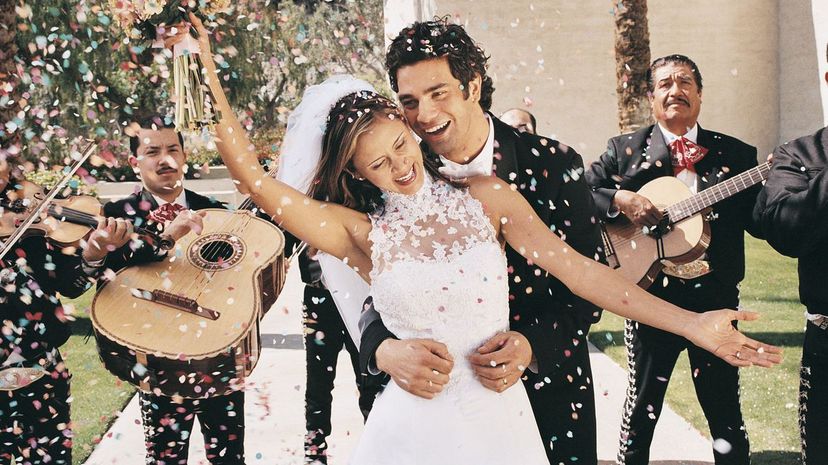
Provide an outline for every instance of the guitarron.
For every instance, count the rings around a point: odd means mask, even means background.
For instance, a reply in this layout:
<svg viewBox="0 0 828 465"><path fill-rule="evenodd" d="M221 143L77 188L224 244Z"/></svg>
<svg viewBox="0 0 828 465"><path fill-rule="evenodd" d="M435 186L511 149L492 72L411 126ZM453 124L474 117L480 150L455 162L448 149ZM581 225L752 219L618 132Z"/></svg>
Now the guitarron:
<svg viewBox="0 0 828 465"><path fill-rule="evenodd" d="M685 184L673 177L659 177L645 184L637 193L645 197L662 210L663 215L661 224L648 229L635 225L623 215L619 215L614 222L604 224L602 234L608 262L611 267L618 269L628 279L645 289L651 285L658 274L665 266L686 264L695 261L705 253L710 241L710 227L704 212L714 204L766 180L771 164L767 162L717 184L694 195Z"/></svg>
<svg viewBox="0 0 828 465"><path fill-rule="evenodd" d="M190 233L180 239L164 260L124 269L99 290L92 303L91 317L101 359L109 372L147 392L187 398L202 398L222 395L241 386L258 362L260 346L258 325L263 314L275 301L284 283L283 248L285 238L278 228L245 210L206 209L202 235Z"/></svg>

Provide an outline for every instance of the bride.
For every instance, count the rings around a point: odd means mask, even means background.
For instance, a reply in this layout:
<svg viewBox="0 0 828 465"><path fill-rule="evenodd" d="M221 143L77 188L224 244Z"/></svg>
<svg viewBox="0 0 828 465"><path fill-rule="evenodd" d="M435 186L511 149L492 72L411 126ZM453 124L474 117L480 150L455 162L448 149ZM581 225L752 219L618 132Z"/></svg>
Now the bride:
<svg viewBox="0 0 828 465"><path fill-rule="evenodd" d="M375 306L389 329L402 338L431 338L444 343L456 362L445 390L429 400L413 396L392 382L375 403L351 463L358 464L493 464L510 463L543 464L548 463L524 388L512 388L498 394L481 386L464 357L495 333L508 329L507 267L503 247L506 243L557 277L575 293L612 312L683 336L732 364L770 366L781 361L779 349L747 338L733 327L732 320L755 320L757 314L727 310L697 314L688 312L648 294L608 268L573 251L543 224L523 197L497 178L480 176L459 184L441 176L431 162L425 159L401 113L392 101L367 90L353 91L346 80L333 78L313 90L325 98L302 101L311 123L290 129L287 138L318 138L323 142L307 154L312 160L318 150L322 152L309 196L267 176L223 92L211 54L208 32L197 18L190 16L198 34L208 84L222 118L216 128L218 149L239 188L291 233L316 248L345 261L370 284Z"/></svg>

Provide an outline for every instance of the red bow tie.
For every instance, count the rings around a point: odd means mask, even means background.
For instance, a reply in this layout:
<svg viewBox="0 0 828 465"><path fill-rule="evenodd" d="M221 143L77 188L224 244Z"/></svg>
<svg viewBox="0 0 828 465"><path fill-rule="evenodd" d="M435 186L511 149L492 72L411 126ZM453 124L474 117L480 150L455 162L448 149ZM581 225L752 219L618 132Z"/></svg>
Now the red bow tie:
<svg viewBox="0 0 828 465"><path fill-rule="evenodd" d="M681 136L670 144L671 157L675 175L685 169L695 172L694 165L703 159L708 151L707 149Z"/></svg>
<svg viewBox="0 0 828 465"><path fill-rule="evenodd" d="M180 205L172 203L168 203L163 205L162 205L148 215L148 219L157 223L164 223L164 224L173 220L177 217L178 213L187 209Z"/></svg>

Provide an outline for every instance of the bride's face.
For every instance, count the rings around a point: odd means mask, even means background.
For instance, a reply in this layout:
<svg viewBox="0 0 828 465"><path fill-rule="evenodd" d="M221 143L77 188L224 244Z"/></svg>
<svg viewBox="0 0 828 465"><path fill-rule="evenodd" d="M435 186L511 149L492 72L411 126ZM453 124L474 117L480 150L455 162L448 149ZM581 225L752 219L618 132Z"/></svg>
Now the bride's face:
<svg viewBox="0 0 828 465"><path fill-rule="evenodd" d="M357 176L363 178L382 190L410 195L416 193L423 184L424 168L421 150L408 126L399 119L378 118L371 125L368 130L357 138L354 157L352 161Z"/></svg>

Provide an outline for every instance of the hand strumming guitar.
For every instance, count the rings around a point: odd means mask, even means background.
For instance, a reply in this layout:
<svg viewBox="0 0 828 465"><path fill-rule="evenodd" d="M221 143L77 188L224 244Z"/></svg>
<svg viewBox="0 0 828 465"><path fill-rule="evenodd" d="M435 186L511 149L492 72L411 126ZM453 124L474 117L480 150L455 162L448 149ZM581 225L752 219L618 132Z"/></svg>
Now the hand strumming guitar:
<svg viewBox="0 0 828 465"><path fill-rule="evenodd" d="M613 206L617 209L636 225L649 227L658 225L662 217L662 212L647 198L634 192L626 190L618 190L613 198Z"/></svg>

